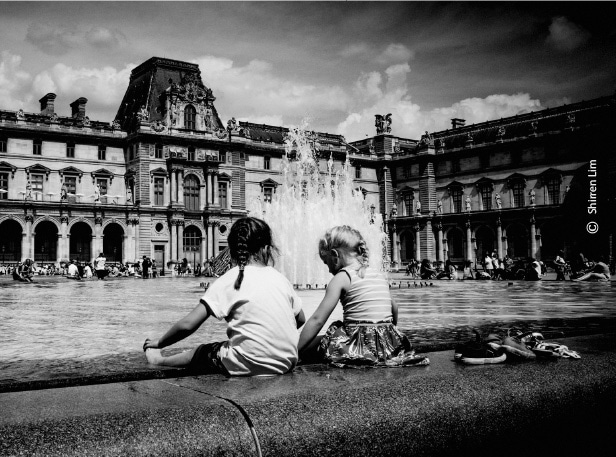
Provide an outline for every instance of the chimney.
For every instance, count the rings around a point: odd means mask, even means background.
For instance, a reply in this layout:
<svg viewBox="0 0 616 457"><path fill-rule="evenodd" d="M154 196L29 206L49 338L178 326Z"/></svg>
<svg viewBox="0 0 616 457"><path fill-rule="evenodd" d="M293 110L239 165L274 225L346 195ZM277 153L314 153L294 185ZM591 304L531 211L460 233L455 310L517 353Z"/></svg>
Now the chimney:
<svg viewBox="0 0 616 457"><path fill-rule="evenodd" d="M71 102L70 106L72 109L72 117L75 118L84 118L85 116L85 106L88 100L84 97L80 97L72 103Z"/></svg>
<svg viewBox="0 0 616 457"><path fill-rule="evenodd" d="M453 129L455 129L459 127L464 127L465 125L465 120L463 119L457 118L453 118L452 120L451 118L452 128Z"/></svg>
<svg viewBox="0 0 616 457"><path fill-rule="evenodd" d="M54 106L56 94L52 93L48 93L39 100L41 108L41 114L46 115L50 115L54 113Z"/></svg>

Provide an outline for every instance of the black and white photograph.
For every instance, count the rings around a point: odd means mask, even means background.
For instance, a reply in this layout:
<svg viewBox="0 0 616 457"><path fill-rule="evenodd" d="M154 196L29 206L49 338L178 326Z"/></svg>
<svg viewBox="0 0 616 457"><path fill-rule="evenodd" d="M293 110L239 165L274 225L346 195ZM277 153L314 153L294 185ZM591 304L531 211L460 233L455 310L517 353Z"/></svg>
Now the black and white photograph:
<svg viewBox="0 0 616 457"><path fill-rule="evenodd" d="M616 132L616 12L613 2L313 1L0 1L0 456L102 457L199 456L512 456L570 457L612 455L615 446L616 372Z"/></svg>

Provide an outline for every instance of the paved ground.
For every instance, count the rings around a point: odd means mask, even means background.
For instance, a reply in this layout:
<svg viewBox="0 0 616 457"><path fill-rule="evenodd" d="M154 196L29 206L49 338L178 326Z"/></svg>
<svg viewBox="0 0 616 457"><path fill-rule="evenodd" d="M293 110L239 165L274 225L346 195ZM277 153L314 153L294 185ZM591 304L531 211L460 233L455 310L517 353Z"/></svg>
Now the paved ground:
<svg viewBox="0 0 616 457"><path fill-rule="evenodd" d="M359 370L330 368L323 365L305 365L289 375L264 378L225 378L221 376L199 376L177 377L178 372L167 372L168 378L5 393L0 393L0 455L65 456L259 455L249 424L253 425L263 456L432 455L532 455L549 456L611 455L616 439L613 432L616 401L616 334L568 338L560 341L583 354L580 360L563 359L484 366L459 366L452 361L453 351L428 353L432 363L429 367Z"/></svg>

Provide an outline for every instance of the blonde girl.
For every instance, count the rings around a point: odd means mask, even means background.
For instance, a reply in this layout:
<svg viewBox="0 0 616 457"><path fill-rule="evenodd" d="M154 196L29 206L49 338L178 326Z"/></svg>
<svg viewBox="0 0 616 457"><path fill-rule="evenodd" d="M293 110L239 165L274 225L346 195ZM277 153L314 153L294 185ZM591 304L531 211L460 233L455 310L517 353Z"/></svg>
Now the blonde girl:
<svg viewBox="0 0 616 457"><path fill-rule="evenodd" d="M309 318L300 335L299 344L300 359L313 360L315 356L338 366L356 366L360 365L379 366L423 365L429 364L429 360L425 357L416 356L408 340L397 328L398 308L390 293L388 281L382 273L370 267L368 263L369 253L361 233L347 225L330 228L319 242L319 255L334 277L327 287L325 296L314 314ZM321 339L317 336L339 301L343 307L343 322L338 321L333 323Z"/></svg>

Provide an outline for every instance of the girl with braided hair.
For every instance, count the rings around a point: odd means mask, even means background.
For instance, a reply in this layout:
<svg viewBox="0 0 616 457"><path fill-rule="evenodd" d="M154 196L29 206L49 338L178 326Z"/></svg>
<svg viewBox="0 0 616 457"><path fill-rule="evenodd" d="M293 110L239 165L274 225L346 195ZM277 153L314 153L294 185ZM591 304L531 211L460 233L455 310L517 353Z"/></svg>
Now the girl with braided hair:
<svg viewBox="0 0 616 457"><path fill-rule="evenodd" d="M177 323L160 339L146 339L143 346L148 362L152 364L189 368L202 373L221 373L228 376L245 376L282 374L292 370L298 361L298 329L305 321L301 300L287 279L272 267L274 247L270 227L262 220L250 216L236 221L230 230L228 240L231 258L235 266L218 279L208 288L195 309ZM202 325L209 316L227 321L229 341L201 345L194 349L167 357L161 355L160 349L186 338Z"/></svg>
<svg viewBox="0 0 616 457"><path fill-rule="evenodd" d="M299 354L303 361L323 359L336 366L386 366L425 365L429 364L428 358L415 355L407 338L397 329L398 308L390 293L388 281L383 274L367 265L369 255L365 241L359 231L345 225L334 227L326 232L325 236L319 241L319 255L334 276L328 285L323 299L314 314L309 318L300 335L299 344ZM324 325L340 299L343 309L343 322L339 321L333 322L322 338L317 335Z"/></svg>

